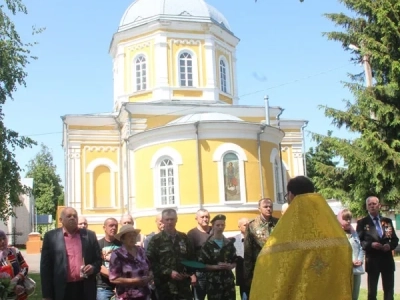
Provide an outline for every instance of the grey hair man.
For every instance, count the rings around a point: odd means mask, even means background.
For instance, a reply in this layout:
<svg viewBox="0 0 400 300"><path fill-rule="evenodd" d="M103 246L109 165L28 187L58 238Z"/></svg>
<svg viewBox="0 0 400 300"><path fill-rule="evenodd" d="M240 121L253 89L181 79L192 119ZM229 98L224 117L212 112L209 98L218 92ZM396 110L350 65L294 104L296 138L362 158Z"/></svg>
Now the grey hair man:
<svg viewBox="0 0 400 300"><path fill-rule="evenodd" d="M244 259L243 261L244 253L244 238L249 220L246 218L242 218L238 220L238 227L240 231L235 237L234 245L236 249L236 253L238 257L236 262L235 275L236 281L236 285L239 286L240 294L242 300L247 300L249 292L246 283L244 279Z"/></svg>
<svg viewBox="0 0 400 300"><path fill-rule="evenodd" d="M195 221L197 221L197 225L187 233L189 240L193 246L195 250L197 259L199 258L201 249L202 247L209 237L211 233L211 226L209 225L210 221L210 216L209 212L205 209L199 209L196 213ZM194 300L204 300L206 295L205 285L206 283L206 274L203 272L196 272L197 282L197 286L193 287Z"/></svg>

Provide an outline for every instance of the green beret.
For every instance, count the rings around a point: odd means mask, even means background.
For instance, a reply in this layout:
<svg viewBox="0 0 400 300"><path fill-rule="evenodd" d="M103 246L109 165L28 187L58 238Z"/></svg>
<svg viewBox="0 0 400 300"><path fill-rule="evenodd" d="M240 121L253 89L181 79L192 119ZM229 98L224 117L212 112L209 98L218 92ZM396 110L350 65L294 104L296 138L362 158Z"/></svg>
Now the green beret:
<svg viewBox="0 0 400 300"><path fill-rule="evenodd" d="M215 216L211 221L212 225L215 221L221 220L224 221L226 220L226 216L222 214L219 214Z"/></svg>

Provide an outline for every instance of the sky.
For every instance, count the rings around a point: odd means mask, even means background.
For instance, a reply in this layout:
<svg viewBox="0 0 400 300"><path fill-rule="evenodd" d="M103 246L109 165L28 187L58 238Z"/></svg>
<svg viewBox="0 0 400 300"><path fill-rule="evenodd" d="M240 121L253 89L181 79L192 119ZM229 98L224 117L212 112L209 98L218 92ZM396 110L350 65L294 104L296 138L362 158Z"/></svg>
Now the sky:
<svg viewBox="0 0 400 300"><path fill-rule="evenodd" d="M264 105L264 95L269 95L270 105L285 108L282 118L309 120L306 131L324 134L333 129L336 136L349 137L345 130L336 130L331 124L332 120L325 117L319 106L326 105L340 109L344 108L343 99L353 100L352 96L341 83L348 80L347 73L362 73L362 66L350 63L351 53L345 51L338 42L329 41L321 33L339 29L322 14L344 12L345 8L336 0L306 0L302 3L297 0L257 0L207 0L226 16L233 32L241 40L237 49L237 73L240 105ZM14 100L6 102L4 109L6 126L49 147L52 152L57 169L64 183L64 152L62 148L62 115L111 112L113 105L112 61L108 51L112 36L117 30L120 19L132 0L84 0L39 0L24 0L29 15L19 15L13 18L23 40L39 42L31 51L38 58L27 67L26 87L20 87L14 95ZM25 175L26 166L39 150L39 146L16 151L17 162L25 170L21 175ZM32 26L46 28L40 35L31 36ZM306 149L313 145L310 135L306 133Z"/></svg>

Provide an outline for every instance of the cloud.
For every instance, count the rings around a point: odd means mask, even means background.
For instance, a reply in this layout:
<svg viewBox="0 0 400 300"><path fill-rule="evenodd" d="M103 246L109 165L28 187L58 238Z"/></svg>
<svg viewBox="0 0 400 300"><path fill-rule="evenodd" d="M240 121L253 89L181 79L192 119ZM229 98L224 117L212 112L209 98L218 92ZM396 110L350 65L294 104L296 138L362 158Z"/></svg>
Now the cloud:
<svg viewBox="0 0 400 300"><path fill-rule="evenodd" d="M265 75L257 73L258 72L254 72L252 73L253 79L254 77L257 81L262 82L263 82L267 81L267 77Z"/></svg>

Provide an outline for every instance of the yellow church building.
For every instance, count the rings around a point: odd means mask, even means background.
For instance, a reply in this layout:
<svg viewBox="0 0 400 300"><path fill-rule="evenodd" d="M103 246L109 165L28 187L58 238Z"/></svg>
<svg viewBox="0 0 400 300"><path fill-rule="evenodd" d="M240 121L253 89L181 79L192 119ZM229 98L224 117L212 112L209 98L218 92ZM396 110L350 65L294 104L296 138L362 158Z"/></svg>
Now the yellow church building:
<svg viewBox="0 0 400 300"><path fill-rule="evenodd" d="M284 109L277 107L239 105L236 63L236 48L239 42L225 17L217 10L202 0L136 0L126 10L112 39L109 51L113 61L114 91L113 112L102 114L63 115L63 147L65 151L66 175L65 205L74 207L80 215L86 216L90 229L103 234L102 224L107 217L115 217L118 221L124 213L131 213L144 234L155 231L154 219L164 208L175 208L178 213L178 230L187 231L196 225L194 218L197 209L206 208L211 214L224 213L227 217L227 232L237 231L237 220L242 217L252 218L258 215L258 200L262 197L272 197L277 216L284 201L285 187L288 177L304 174L303 131L307 121L279 119Z"/></svg>

